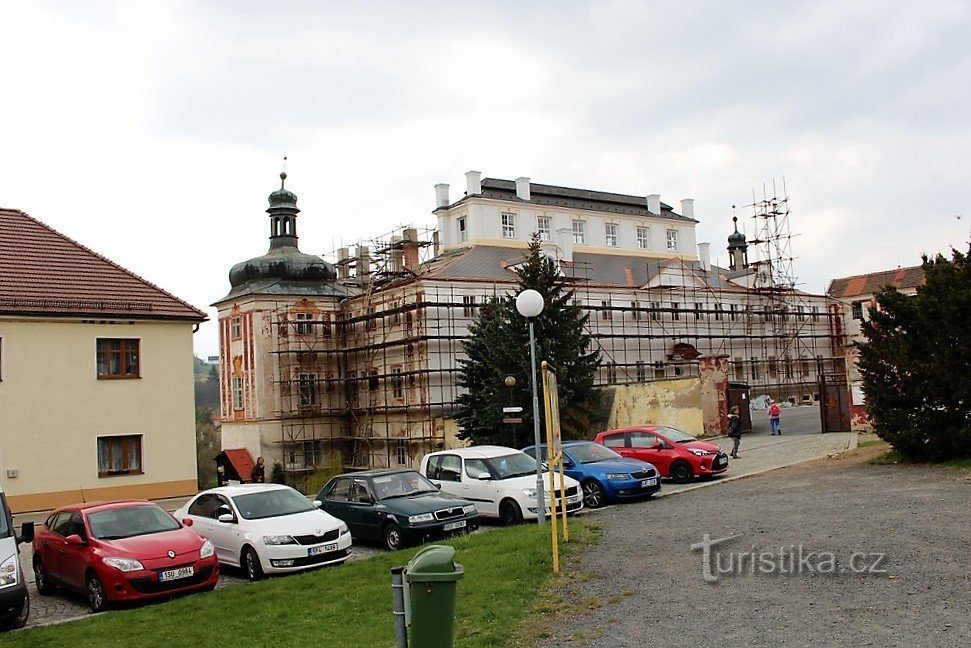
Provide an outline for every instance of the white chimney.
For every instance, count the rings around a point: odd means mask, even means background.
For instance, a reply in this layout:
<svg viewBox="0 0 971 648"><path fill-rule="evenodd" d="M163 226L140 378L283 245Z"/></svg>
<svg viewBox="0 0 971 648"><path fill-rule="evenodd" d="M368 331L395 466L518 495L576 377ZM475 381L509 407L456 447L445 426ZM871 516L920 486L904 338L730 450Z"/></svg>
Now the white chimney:
<svg viewBox="0 0 971 648"><path fill-rule="evenodd" d="M450 201L449 196L449 184L443 183L435 185L436 204L436 208L448 207Z"/></svg>
<svg viewBox="0 0 971 648"><path fill-rule="evenodd" d="M710 257L710 243L706 242L698 243L699 261L702 269L706 272L710 272L711 268Z"/></svg>
<svg viewBox="0 0 971 648"><path fill-rule="evenodd" d="M681 199L681 213L683 217L694 219L694 199L691 198Z"/></svg>
<svg viewBox="0 0 971 648"><path fill-rule="evenodd" d="M470 196L481 194L481 172L477 171L469 171L465 173L466 179L466 186L467 184L466 194Z"/></svg>
<svg viewBox="0 0 971 648"><path fill-rule="evenodd" d="M646 197L647 206L648 210L651 214L655 214L660 215L661 211L660 202L660 194L651 194Z"/></svg>
<svg viewBox="0 0 971 648"><path fill-rule="evenodd" d="M516 186L516 193L518 198L524 201L530 201L530 178L526 177L520 177L515 180Z"/></svg>

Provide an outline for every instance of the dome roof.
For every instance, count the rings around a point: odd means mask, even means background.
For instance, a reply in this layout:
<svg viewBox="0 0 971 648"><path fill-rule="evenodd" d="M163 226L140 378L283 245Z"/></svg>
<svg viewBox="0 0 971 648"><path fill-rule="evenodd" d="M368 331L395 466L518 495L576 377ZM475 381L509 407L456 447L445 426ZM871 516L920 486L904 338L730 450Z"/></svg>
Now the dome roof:
<svg viewBox="0 0 971 648"><path fill-rule="evenodd" d="M269 195L268 199L270 208L279 207L296 207L297 196L292 192L284 188L284 184L287 177L287 173L283 172L280 174L281 182L281 188L276 190Z"/></svg>
<svg viewBox="0 0 971 648"><path fill-rule="evenodd" d="M278 247L272 249L264 255L236 264L229 273L230 285L235 288L245 283L263 280L275 280L293 282L311 282L332 281L336 279L336 273L332 265L317 256L303 253L294 247Z"/></svg>
<svg viewBox="0 0 971 648"><path fill-rule="evenodd" d="M733 233L728 236L728 241L730 246L741 245L746 245L746 236L742 233L738 231L737 222L737 217L733 217L733 221L735 229Z"/></svg>

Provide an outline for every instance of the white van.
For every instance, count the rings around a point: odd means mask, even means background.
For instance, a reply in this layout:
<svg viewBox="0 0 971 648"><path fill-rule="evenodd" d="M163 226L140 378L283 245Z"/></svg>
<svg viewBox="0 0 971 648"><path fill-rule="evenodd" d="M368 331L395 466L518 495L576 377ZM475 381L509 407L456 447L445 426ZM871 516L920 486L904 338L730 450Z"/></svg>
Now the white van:
<svg viewBox="0 0 971 648"><path fill-rule="evenodd" d="M33 541L34 530L32 521L23 524L20 536L15 535L12 516L0 485L0 625L4 628L20 628L26 624L29 613L29 600L26 581L26 575L21 568L19 557L19 543Z"/></svg>
<svg viewBox="0 0 971 648"><path fill-rule="evenodd" d="M467 499L474 502L480 515L500 519L503 524L513 524L538 518L536 486L536 463L534 458L516 449L499 446L476 446L429 453L422 460L419 471L445 493ZM567 513L572 513L584 508L579 482L568 476L564 476ZM549 476L544 472L544 483L548 489ZM547 493L546 508L549 514L549 494ZM561 485L557 479L557 492Z"/></svg>

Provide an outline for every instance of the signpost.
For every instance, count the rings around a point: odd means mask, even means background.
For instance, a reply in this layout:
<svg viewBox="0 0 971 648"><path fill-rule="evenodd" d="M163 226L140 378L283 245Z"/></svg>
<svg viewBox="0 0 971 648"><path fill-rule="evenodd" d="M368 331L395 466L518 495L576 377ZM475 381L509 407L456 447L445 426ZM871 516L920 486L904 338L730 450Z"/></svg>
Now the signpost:
<svg viewBox="0 0 971 648"><path fill-rule="evenodd" d="M559 575L558 530L557 511L559 507L565 543L569 541L569 535L566 508L565 480L559 410L558 409L558 389L555 368L544 360L541 365L543 386L547 444L547 460L551 509L551 528L553 560L553 574ZM557 497L555 476L559 472L559 495ZM537 458L541 457L541 450L537 447Z"/></svg>

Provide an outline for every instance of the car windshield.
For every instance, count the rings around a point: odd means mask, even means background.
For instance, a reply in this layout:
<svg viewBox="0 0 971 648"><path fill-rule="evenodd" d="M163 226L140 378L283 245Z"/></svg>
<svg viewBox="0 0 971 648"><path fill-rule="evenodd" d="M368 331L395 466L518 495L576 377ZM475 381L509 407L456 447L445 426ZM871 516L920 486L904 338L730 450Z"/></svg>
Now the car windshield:
<svg viewBox="0 0 971 648"><path fill-rule="evenodd" d="M377 476L372 479L376 498L380 500L402 497L431 492L438 492L438 490L432 483L415 471L404 471L397 473Z"/></svg>
<svg viewBox="0 0 971 648"><path fill-rule="evenodd" d="M572 445L568 447L569 452L575 460L583 464L587 464L611 460L624 459L621 455L597 443L584 443L582 444Z"/></svg>
<svg viewBox="0 0 971 648"><path fill-rule="evenodd" d="M296 514L315 510L313 504L305 497L292 488L287 487L236 496L232 498L241 517L245 519L261 519Z"/></svg>
<svg viewBox="0 0 971 648"><path fill-rule="evenodd" d="M686 433L676 429L667 427L656 428L655 432L659 435L664 437L670 441L676 443L683 443L695 441L698 439Z"/></svg>
<svg viewBox="0 0 971 648"><path fill-rule="evenodd" d="M181 526L172 516L156 505L136 505L132 506L92 511L87 514L87 520L91 535L95 538L105 540L112 540L176 530Z"/></svg>
<svg viewBox="0 0 971 648"><path fill-rule="evenodd" d="M532 457L522 452L515 452L517 453L484 459L484 462L488 465L499 480L528 475L535 474L536 470L536 460Z"/></svg>

